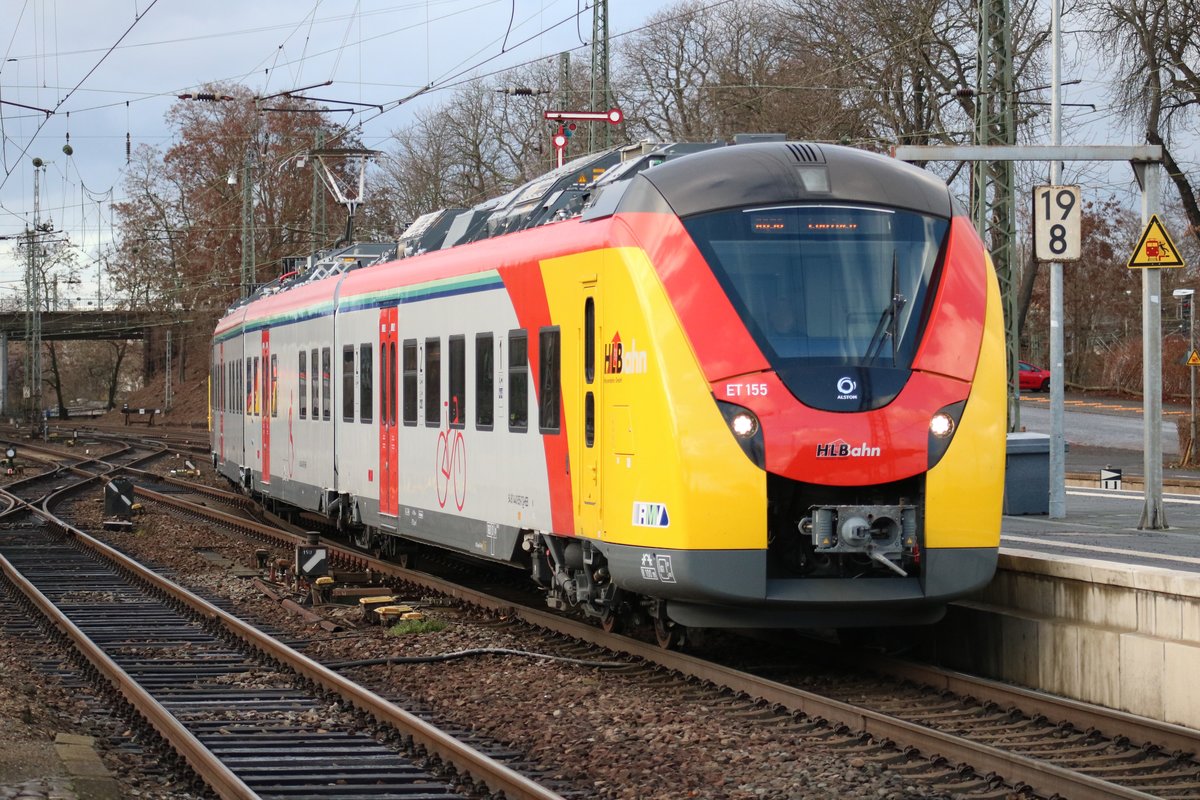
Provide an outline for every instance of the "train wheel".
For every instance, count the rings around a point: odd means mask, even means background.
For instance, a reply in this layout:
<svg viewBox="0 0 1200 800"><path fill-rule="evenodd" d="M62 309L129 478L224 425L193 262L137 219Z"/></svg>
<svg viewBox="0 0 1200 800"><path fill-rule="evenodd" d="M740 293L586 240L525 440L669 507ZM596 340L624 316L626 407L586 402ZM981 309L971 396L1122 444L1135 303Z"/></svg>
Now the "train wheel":
<svg viewBox="0 0 1200 800"><path fill-rule="evenodd" d="M607 633L618 633L622 632L624 625L620 615L616 609L610 608L605 609L600 618L600 624L603 630Z"/></svg>
<svg viewBox="0 0 1200 800"><path fill-rule="evenodd" d="M656 617L654 621L654 629L656 642L662 649L669 650L678 646L682 640L682 628L662 617Z"/></svg>
<svg viewBox="0 0 1200 800"><path fill-rule="evenodd" d="M363 550L369 550L372 537L370 527L365 526L355 530L352 535L352 541L357 547Z"/></svg>

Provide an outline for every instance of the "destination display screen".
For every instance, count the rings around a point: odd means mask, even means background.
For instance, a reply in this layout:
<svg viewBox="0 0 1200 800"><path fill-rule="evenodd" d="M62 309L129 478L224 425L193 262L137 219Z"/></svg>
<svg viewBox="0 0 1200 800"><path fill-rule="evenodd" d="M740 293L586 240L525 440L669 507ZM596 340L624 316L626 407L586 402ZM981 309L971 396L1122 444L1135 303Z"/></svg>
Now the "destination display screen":
<svg viewBox="0 0 1200 800"><path fill-rule="evenodd" d="M751 231L758 234L780 234L793 233L795 229L795 215L757 213L751 215L750 220Z"/></svg>

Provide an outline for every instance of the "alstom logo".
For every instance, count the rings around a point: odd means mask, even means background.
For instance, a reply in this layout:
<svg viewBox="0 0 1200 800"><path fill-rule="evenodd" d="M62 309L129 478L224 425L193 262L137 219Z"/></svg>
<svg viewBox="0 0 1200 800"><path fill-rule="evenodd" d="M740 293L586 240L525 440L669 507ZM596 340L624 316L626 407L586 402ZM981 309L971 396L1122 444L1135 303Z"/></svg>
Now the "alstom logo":
<svg viewBox="0 0 1200 800"><path fill-rule="evenodd" d="M843 440L816 445L816 458L849 458L880 457L882 448L870 446L865 442L858 446L852 446Z"/></svg>

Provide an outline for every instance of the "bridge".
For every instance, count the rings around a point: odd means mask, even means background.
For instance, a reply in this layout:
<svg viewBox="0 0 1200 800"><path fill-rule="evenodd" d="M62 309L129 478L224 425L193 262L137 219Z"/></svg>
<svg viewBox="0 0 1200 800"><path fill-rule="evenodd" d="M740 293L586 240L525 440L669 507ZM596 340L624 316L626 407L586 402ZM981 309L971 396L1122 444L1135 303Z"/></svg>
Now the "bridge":
<svg viewBox="0 0 1200 800"><path fill-rule="evenodd" d="M162 352L164 332L169 336L171 328L189 321L172 317L169 311L128 311L61 310L40 312L41 341L98 340L117 341L132 339L143 340L143 375L147 380L165 366ZM10 341L27 341L28 314L24 311L2 311L0 315L0 365L8 364L8 350ZM8 410L10 387L6 369L0 369L0 410Z"/></svg>
<svg viewBox="0 0 1200 800"><path fill-rule="evenodd" d="M164 323L164 314L141 311L93 311L69 310L65 311L45 311L41 313L41 340L46 341L58 341L83 339L98 340L145 339L156 328L177 324L180 320L170 320ZM10 340L25 341L28 314L23 311L0 312L0 336Z"/></svg>

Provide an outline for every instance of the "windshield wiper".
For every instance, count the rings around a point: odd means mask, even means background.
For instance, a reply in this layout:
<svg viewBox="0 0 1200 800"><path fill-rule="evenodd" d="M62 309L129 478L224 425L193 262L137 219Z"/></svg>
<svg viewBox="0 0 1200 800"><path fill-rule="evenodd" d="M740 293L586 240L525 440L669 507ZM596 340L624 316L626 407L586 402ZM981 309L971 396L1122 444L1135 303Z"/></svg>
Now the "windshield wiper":
<svg viewBox="0 0 1200 800"><path fill-rule="evenodd" d="M884 344L885 339L891 338L891 357L894 365L896 355L897 343L897 327L899 313L907 302L906 297L899 291L897 251L893 250L891 298L890 303L882 312L864 357L868 363L879 358Z"/></svg>

